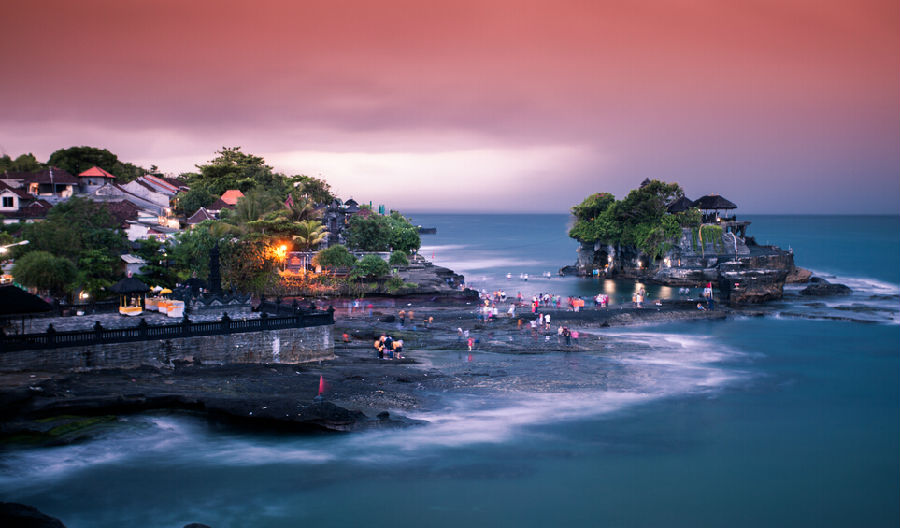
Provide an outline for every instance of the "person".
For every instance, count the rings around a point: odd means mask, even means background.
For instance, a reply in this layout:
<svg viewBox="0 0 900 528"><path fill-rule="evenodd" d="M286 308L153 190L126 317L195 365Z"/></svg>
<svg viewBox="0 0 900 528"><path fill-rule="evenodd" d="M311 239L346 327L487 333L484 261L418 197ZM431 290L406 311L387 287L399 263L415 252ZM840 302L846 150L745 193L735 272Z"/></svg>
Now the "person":
<svg viewBox="0 0 900 528"><path fill-rule="evenodd" d="M702 304L698 302L697 305L697 309L702 310L706 310L706 309Z"/></svg>
<svg viewBox="0 0 900 528"><path fill-rule="evenodd" d="M576 346L578 344L578 340L580 335L578 331L576 330L572 330L571 333L572 338Z"/></svg>
<svg viewBox="0 0 900 528"><path fill-rule="evenodd" d="M383 335L375 339L374 346L377 352L377 357L380 359L384 359L384 346L385 336Z"/></svg>
<svg viewBox="0 0 900 528"><path fill-rule="evenodd" d="M557 331L558 343L559 344L561 344L561 342L563 335L565 327L561 326L559 326Z"/></svg>
<svg viewBox="0 0 900 528"><path fill-rule="evenodd" d="M633 307L637 307L637 292L634 292L632 295L632 303Z"/></svg>
<svg viewBox="0 0 900 528"><path fill-rule="evenodd" d="M393 338L389 335L385 337L383 344L383 350L386 350L388 354L388 359L393 359ZM382 357L383 360L383 354Z"/></svg>
<svg viewBox="0 0 900 528"><path fill-rule="evenodd" d="M346 332L342 334L342 339L344 343L349 343L350 339L349 340L349 336Z"/></svg>
<svg viewBox="0 0 900 528"><path fill-rule="evenodd" d="M398 315L400 319L400 325L403 326L405 325L406 311L402 308L398 313Z"/></svg>
<svg viewBox="0 0 900 528"><path fill-rule="evenodd" d="M515 316L515 304L513 304L511 303L507 312L510 318L514 318Z"/></svg>
<svg viewBox="0 0 900 528"><path fill-rule="evenodd" d="M474 338L470 337L467 339L468 351L472 352L474 345Z"/></svg>
<svg viewBox="0 0 900 528"><path fill-rule="evenodd" d="M457 334L457 343L461 343L463 338L463 331L461 327L458 327Z"/></svg>
<svg viewBox="0 0 900 528"><path fill-rule="evenodd" d="M571 334L570 330L566 327L564 327L563 332L563 337L565 338L566 346L571 346Z"/></svg>
<svg viewBox="0 0 900 528"><path fill-rule="evenodd" d="M544 317L544 322L545 328L549 330L550 326L550 321L551 317L550 314L546 314Z"/></svg>
<svg viewBox="0 0 900 528"><path fill-rule="evenodd" d="M394 341L394 358L399 359L403 358L402 357L401 353L403 348L403 341L402 339L398 339Z"/></svg>

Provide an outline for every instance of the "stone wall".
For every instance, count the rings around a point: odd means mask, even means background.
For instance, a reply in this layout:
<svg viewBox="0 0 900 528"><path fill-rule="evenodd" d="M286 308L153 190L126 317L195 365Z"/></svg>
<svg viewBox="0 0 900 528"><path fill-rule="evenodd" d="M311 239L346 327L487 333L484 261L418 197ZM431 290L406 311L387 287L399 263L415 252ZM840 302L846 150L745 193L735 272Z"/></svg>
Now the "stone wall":
<svg viewBox="0 0 900 528"><path fill-rule="evenodd" d="M48 371L135 367L143 365L171 366L176 359L211 364L260 363L282 363L293 364L334 358L333 325L317 326L211 336L196 336L163 340L154 340L38 350L8 351L0 353L0 371L39 370Z"/></svg>

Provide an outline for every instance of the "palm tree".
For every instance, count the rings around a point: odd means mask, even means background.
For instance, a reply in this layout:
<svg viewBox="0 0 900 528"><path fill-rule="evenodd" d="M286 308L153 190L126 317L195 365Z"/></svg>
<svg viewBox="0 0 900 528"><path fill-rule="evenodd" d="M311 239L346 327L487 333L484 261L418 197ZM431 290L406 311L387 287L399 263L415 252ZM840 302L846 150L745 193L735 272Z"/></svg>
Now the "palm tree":
<svg viewBox="0 0 900 528"><path fill-rule="evenodd" d="M295 232L297 233L293 238L295 247L301 251L309 250L317 246L326 240L328 234L323 225L319 221L313 220L304 220L295 223Z"/></svg>
<svg viewBox="0 0 900 528"><path fill-rule="evenodd" d="M228 216L227 220L232 223L238 225L243 225L249 222L258 220L267 213L277 209L279 205L279 201L270 194L260 190L254 189L246 193L243 197L239 198L234 210Z"/></svg>
<svg viewBox="0 0 900 528"><path fill-rule="evenodd" d="M305 197L300 195L296 195L291 197L288 208L286 206L287 216L288 219L294 221L300 221L317 219L321 216L321 212L317 211L313 203Z"/></svg>

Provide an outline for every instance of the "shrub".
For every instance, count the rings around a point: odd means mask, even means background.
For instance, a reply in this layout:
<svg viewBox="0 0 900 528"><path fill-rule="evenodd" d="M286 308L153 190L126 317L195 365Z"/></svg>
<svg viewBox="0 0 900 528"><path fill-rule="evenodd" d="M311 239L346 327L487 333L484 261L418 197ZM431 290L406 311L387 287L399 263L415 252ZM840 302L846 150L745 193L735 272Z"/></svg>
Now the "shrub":
<svg viewBox="0 0 900 528"><path fill-rule="evenodd" d="M345 246L338 244L321 251L314 256L314 263L323 267L329 267L333 268L340 267L353 267L356 263L356 259Z"/></svg>
<svg viewBox="0 0 900 528"><path fill-rule="evenodd" d="M393 266L396 265L401 266L405 266L409 264L409 261L406 253L403 251L396 250L390 255L389 264Z"/></svg>
<svg viewBox="0 0 900 528"><path fill-rule="evenodd" d="M377 278L388 274L390 270L388 263L376 255L366 255L356 263L352 273L353 278Z"/></svg>

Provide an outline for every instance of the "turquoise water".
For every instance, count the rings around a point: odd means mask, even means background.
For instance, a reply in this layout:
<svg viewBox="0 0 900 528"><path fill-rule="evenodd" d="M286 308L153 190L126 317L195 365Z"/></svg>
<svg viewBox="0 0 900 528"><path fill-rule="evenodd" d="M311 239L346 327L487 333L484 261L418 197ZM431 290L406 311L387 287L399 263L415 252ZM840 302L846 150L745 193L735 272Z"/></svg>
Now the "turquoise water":
<svg viewBox="0 0 900 528"><path fill-rule="evenodd" d="M852 297L823 300L825 308L791 297L767 317L611 329L598 338L594 352L521 356L479 353L469 365L454 352L416 352L417 358L451 372L503 370L505 381L460 393L443 394L443 404L416 414L430 424L409 430L334 436L301 437L243 434L215 429L201 421L174 415L136 416L105 437L77 446L3 453L0 465L0 499L32 504L75 527L149 526L178 527L195 520L214 527L371 526L747 526L898 526L900 515L900 330L895 313L900 306L900 224L897 217L754 217L750 234L794 249L797 263L855 287ZM571 294L607 286L591 281L558 278L518 281L519 272L538 275L574 261L574 244L565 238L566 216L413 216L418 223L439 228L422 253L465 273L469 282ZM826 320L834 313L849 315L851 320Z"/></svg>

